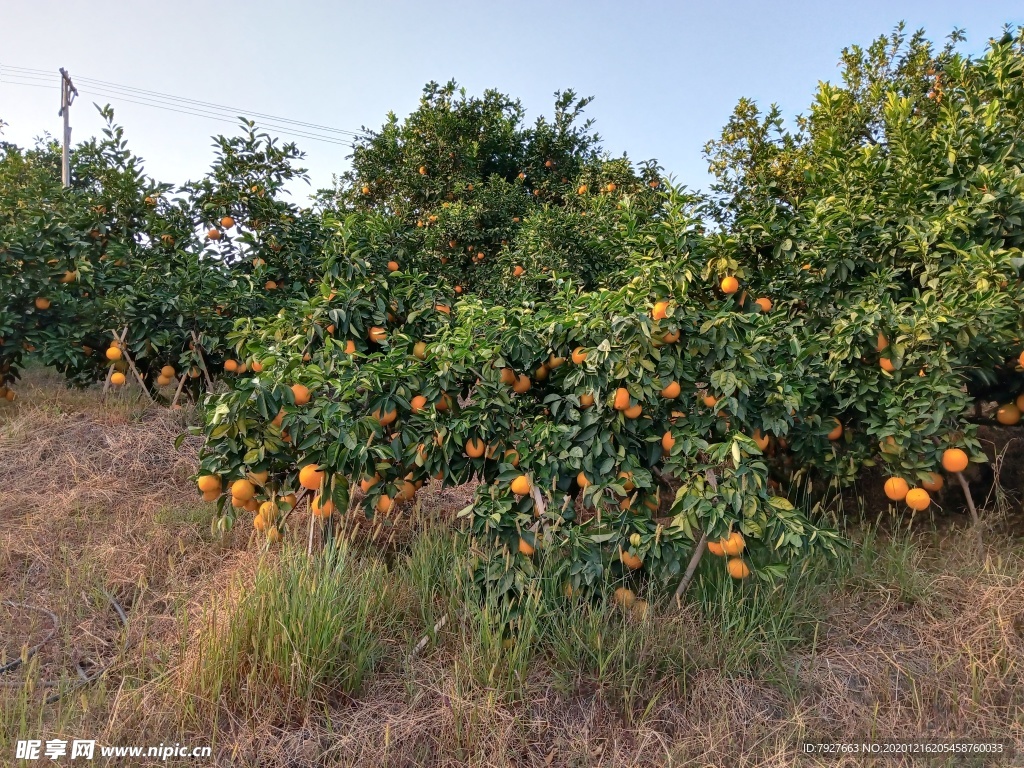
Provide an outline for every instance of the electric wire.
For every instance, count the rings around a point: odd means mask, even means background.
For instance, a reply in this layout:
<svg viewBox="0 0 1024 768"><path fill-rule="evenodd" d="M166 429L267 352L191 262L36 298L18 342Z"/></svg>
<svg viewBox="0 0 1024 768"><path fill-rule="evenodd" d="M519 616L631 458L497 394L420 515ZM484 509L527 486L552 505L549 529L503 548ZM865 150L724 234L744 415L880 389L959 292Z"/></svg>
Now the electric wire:
<svg viewBox="0 0 1024 768"><path fill-rule="evenodd" d="M276 131L293 136L351 148L355 145L353 140L367 134L258 112L252 112L209 102L186 98L77 75L74 80L84 93L119 101L187 115L237 124L243 118L260 118L267 121L259 123L259 127ZM49 85L45 81L53 79L54 75L45 71L0 63L0 84L59 89L57 84Z"/></svg>

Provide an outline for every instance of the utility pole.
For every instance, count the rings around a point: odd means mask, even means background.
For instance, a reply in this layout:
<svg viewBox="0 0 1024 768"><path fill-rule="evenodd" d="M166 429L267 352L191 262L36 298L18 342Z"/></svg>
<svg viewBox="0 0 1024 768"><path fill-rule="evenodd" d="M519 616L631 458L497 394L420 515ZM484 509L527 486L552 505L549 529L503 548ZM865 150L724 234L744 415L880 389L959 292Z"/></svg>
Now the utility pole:
<svg viewBox="0 0 1024 768"><path fill-rule="evenodd" d="M61 86L62 95L59 115L63 116L63 139L62 162L62 182L64 187L70 187L70 159L69 154L71 129L69 119L69 109L78 93L72 82L68 73L64 68L60 68L60 73L62 77Z"/></svg>

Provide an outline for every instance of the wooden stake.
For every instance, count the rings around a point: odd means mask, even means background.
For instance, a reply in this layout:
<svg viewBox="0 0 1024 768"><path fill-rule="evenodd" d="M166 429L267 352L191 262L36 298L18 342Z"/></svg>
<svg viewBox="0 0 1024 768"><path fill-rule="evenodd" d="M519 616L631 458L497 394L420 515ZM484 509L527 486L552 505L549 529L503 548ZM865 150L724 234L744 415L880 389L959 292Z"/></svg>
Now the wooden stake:
<svg viewBox="0 0 1024 768"><path fill-rule="evenodd" d="M972 518L974 530L975 530L976 544L979 560L983 562L985 557L985 553L980 521L974 501L967 481L963 476L962 472L957 472L956 476L965 495Z"/></svg>
<svg viewBox="0 0 1024 768"><path fill-rule="evenodd" d="M180 396L183 390L184 384L188 374L182 373L179 378L179 383L176 389L175 394L172 400L171 404L171 408L177 405Z"/></svg>
<svg viewBox="0 0 1024 768"><path fill-rule="evenodd" d="M108 368L106 375L104 384L101 396L101 403L105 402L105 399L108 393L108 391L111 385L111 379L114 369L113 363Z"/></svg>
<svg viewBox="0 0 1024 768"><path fill-rule="evenodd" d="M207 385L207 391L212 393L213 387L213 383L211 378L202 352L203 348L194 329L191 334L193 340L194 350L199 356L200 360L200 367L204 374Z"/></svg>
<svg viewBox="0 0 1024 768"><path fill-rule="evenodd" d="M121 353L123 357L128 364L132 372L149 400L153 404L157 404L149 390L144 379L139 372L134 364L130 355L125 348L123 340L127 333L126 327L121 337L122 345Z"/></svg>
<svg viewBox="0 0 1024 768"><path fill-rule="evenodd" d="M708 534L704 531L691 558L690 562L686 571L675 592L674 597L678 606L681 606L682 597L692 580L698 566L706 549Z"/></svg>

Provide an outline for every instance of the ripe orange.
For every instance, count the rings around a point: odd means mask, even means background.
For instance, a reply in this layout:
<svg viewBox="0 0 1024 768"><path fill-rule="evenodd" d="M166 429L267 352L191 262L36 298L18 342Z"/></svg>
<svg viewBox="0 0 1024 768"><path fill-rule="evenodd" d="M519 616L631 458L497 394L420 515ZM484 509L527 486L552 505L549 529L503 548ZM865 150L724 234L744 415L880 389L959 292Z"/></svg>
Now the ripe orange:
<svg viewBox="0 0 1024 768"><path fill-rule="evenodd" d="M1022 368L1024 368L1024 352L1021 352L1020 356L1019 356L1018 360Z"/></svg>
<svg viewBox="0 0 1024 768"><path fill-rule="evenodd" d="M675 439L670 431L666 431L663 435L661 442L664 451L667 453L671 451L675 444Z"/></svg>
<svg viewBox="0 0 1024 768"><path fill-rule="evenodd" d="M258 360L253 359L251 362L250 367L253 372L258 373L263 372L264 368L263 364Z"/></svg>
<svg viewBox="0 0 1024 768"><path fill-rule="evenodd" d="M627 550L620 550L620 561L630 570L636 570L642 567L643 563L641 558Z"/></svg>
<svg viewBox="0 0 1024 768"><path fill-rule="evenodd" d="M397 418L397 409L393 409L388 412L381 413L380 409L376 409L371 415L378 421L381 426L387 426L394 422Z"/></svg>
<svg viewBox="0 0 1024 768"><path fill-rule="evenodd" d="M624 587L618 587L613 594L613 603L623 608L628 609L632 607L636 601L636 594L631 590Z"/></svg>
<svg viewBox="0 0 1024 768"><path fill-rule="evenodd" d="M662 338L663 342L667 344L672 344L678 341L681 335L679 330L672 332L667 332Z"/></svg>
<svg viewBox="0 0 1024 768"><path fill-rule="evenodd" d="M582 195L587 193L588 190L588 186L584 184L585 185L580 185L578 189L578 194Z"/></svg>
<svg viewBox="0 0 1024 768"><path fill-rule="evenodd" d="M514 386L517 380L517 377L513 369L509 368L503 368L500 372L500 381L507 386Z"/></svg>
<svg viewBox="0 0 1024 768"><path fill-rule="evenodd" d="M120 360L122 357L122 353L120 349L111 345L106 351L105 355L108 360L113 361Z"/></svg>
<svg viewBox="0 0 1024 768"><path fill-rule="evenodd" d="M652 312L652 316L654 320L659 320L667 318L669 302L667 301L657 301L654 305Z"/></svg>
<svg viewBox="0 0 1024 768"><path fill-rule="evenodd" d="M395 501L400 502L411 501L415 498L416 490L417 490L416 485L408 480L398 483L398 489L394 498Z"/></svg>
<svg viewBox="0 0 1024 768"><path fill-rule="evenodd" d="M618 387L614 396L613 406L616 410L625 411L630 407L630 395L628 390L623 387Z"/></svg>
<svg viewBox="0 0 1024 768"><path fill-rule="evenodd" d="M486 449L486 445L480 438L472 438L465 443L466 454L471 458L477 458L482 457Z"/></svg>
<svg viewBox="0 0 1024 768"><path fill-rule="evenodd" d="M345 352L347 354L354 354L357 350L354 340L350 339L346 341Z"/></svg>
<svg viewBox="0 0 1024 768"><path fill-rule="evenodd" d="M722 292L728 295L734 294L738 290L739 286L738 280L732 276L728 276L723 278L720 285Z"/></svg>
<svg viewBox="0 0 1024 768"><path fill-rule="evenodd" d="M714 408L717 404L717 398L712 395L708 394L703 396L702 401L705 406L709 408Z"/></svg>
<svg viewBox="0 0 1024 768"><path fill-rule="evenodd" d="M318 494L312 501L310 505L310 511L314 517L323 518L327 518L331 516L335 510L335 506L330 499L324 500L322 496Z"/></svg>
<svg viewBox="0 0 1024 768"><path fill-rule="evenodd" d="M944 476L936 472L931 472L928 479L921 482L921 486L926 490L930 492L938 492L944 485Z"/></svg>
<svg viewBox="0 0 1024 768"><path fill-rule="evenodd" d="M509 449L505 451L505 452L503 457L506 463L510 463L513 467L518 467L520 462L520 458L518 452L513 449Z"/></svg>
<svg viewBox="0 0 1024 768"><path fill-rule="evenodd" d="M412 413L417 413L423 410L427 404L427 400L425 396L421 395L417 395L412 398L410 405Z"/></svg>
<svg viewBox="0 0 1024 768"><path fill-rule="evenodd" d="M906 498L909 490L909 486L905 480L899 477L891 477L884 483L884 490L885 494L890 500L897 501L901 501Z"/></svg>
<svg viewBox="0 0 1024 768"><path fill-rule="evenodd" d="M725 552L722 544L723 543L709 540L707 543L707 548L710 553L716 556L723 557L725 556Z"/></svg>
<svg viewBox="0 0 1024 768"><path fill-rule="evenodd" d="M310 402L311 396L310 390L305 386L299 383L291 385L291 390L293 394L296 406L302 406L307 404Z"/></svg>
<svg viewBox="0 0 1024 768"><path fill-rule="evenodd" d="M231 493L232 497L243 502L250 500L254 497L256 490L254 484L247 479L240 479L233 482L231 486Z"/></svg>
<svg viewBox="0 0 1024 768"><path fill-rule="evenodd" d="M513 271L513 275L516 277L520 277L525 273L525 269L520 265L516 265Z"/></svg>
<svg viewBox="0 0 1024 768"><path fill-rule="evenodd" d="M171 379L176 375L175 367L168 365L162 367L160 371L160 375L166 378Z"/></svg>
<svg viewBox="0 0 1024 768"><path fill-rule="evenodd" d="M525 475L520 475L511 482L510 487L511 491L516 494L522 496L530 494L532 490L532 485L529 478Z"/></svg>
<svg viewBox="0 0 1024 768"><path fill-rule="evenodd" d="M895 368L893 364L889 358L881 357L879 361L881 368L885 371L890 373L894 372Z"/></svg>
<svg viewBox="0 0 1024 768"><path fill-rule="evenodd" d="M269 472L265 470L259 471L251 471L247 473L247 479L255 485L258 486L265 486L269 477Z"/></svg>
<svg viewBox="0 0 1024 768"><path fill-rule="evenodd" d="M305 488L312 490L317 490L321 487L324 477L324 471L314 464L310 464L301 468L299 474L299 483Z"/></svg>
<svg viewBox="0 0 1024 768"><path fill-rule="evenodd" d="M559 357L552 353L549 358L546 364L550 370L557 369L565 363L565 357Z"/></svg>
<svg viewBox="0 0 1024 768"><path fill-rule="evenodd" d="M585 489L587 487L591 484L589 480L583 471L580 471L577 476L577 482L580 487Z"/></svg>
<svg viewBox="0 0 1024 768"><path fill-rule="evenodd" d="M842 436L843 432L843 427L841 423L838 419L833 417L833 422L834 420L836 426L829 432L827 436L829 440L834 441L838 440Z"/></svg>
<svg viewBox="0 0 1024 768"><path fill-rule="evenodd" d="M581 408L586 409L590 407L594 404L595 399L592 394L587 393L580 396L580 404Z"/></svg>
<svg viewBox="0 0 1024 768"><path fill-rule="evenodd" d="M761 311L766 313L771 311L773 305L770 299L765 297L760 298L756 299L755 303L760 307Z"/></svg>
<svg viewBox="0 0 1024 768"><path fill-rule="evenodd" d="M631 472L623 471L619 473L618 478L623 481L621 484L623 488L627 493L633 490L635 486L633 482L633 476Z"/></svg>
<svg viewBox="0 0 1024 768"><path fill-rule="evenodd" d="M234 219L230 216L223 216L220 221L221 227L224 229L229 229L234 227L235 223Z"/></svg>
<svg viewBox="0 0 1024 768"><path fill-rule="evenodd" d="M675 381L670 381L661 391L661 396L668 399L674 399L678 397L681 392L681 387L679 383Z"/></svg>
<svg viewBox="0 0 1024 768"><path fill-rule="evenodd" d="M215 475L200 475L197 479L197 485L200 491L205 493L210 492L220 492L222 485L221 479Z"/></svg>
<svg viewBox="0 0 1024 768"><path fill-rule="evenodd" d="M376 511L381 514L387 514L391 509L395 502L395 500L383 493L376 503Z"/></svg>
<svg viewBox="0 0 1024 768"><path fill-rule="evenodd" d="M745 548L745 539L739 531L733 531L728 537L720 542L725 554L731 557L739 556Z"/></svg>
<svg viewBox="0 0 1024 768"><path fill-rule="evenodd" d="M395 261L391 260L387 264L388 271L395 272L399 270L399 264Z"/></svg>
<svg viewBox="0 0 1024 768"><path fill-rule="evenodd" d="M362 185L361 191L363 195L369 195L371 190L369 186L364 185L363 187Z"/></svg>
<svg viewBox="0 0 1024 768"><path fill-rule="evenodd" d="M221 237L221 233L217 228L212 228L207 232L207 237L211 240L218 241Z"/></svg>
<svg viewBox="0 0 1024 768"><path fill-rule="evenodd" d="M906 504L914 511L923 511L929 506L931 501L929 493L922 488L914 488L907 493L905 499Z"/></svg>
<svg viewBox="0 0 1024 768"><path fill-rule="evenodd" d="M532 387L532 383L528 376L523 375L519 375L516 382L513 386L514 391L521 394L529 391Z"/></svg>
<svg viewBox="0 0 1024 768"><path fill-rule="evenodd" d="M427 170L426 166L421 166L420 165L419 170L420 175L425 175L427 174Z"/></svg>
<svg viewBox="0 0 1024 768"><path fill-rule="evenodd" d="M760 429L756 429L751 437L760 450L763 451L769 446L769 437L762 435L762 434Z"/></svg>
<svg viewBox="0 0 1024 768"><path fill-rule="evenodd" d="M267 524L266 520L262 514L257 514L253 520L253 525L255 530L259 532L263 532L266 528Z"/></svg>
<svg viewBox="0 0 1024 768"><path fill-rule="evenodd" d="M941 462L944 469L948 472L961 472L968 467L969 460L968 455L962 450L958 448L945 449L943 453Z"/></svg>
<svg viewBox="0 0 1024 768"><path fill-rule="evenodd" d="M442 304L435 305L435 309L439 312L450 315L451 311L449 306Z"/></svg>
<svg viewBox="0 0 1024 768"><path fill-rule="evenodd" d="M615 183L610 181L606 187L607 192L611 193L615 191L617 187Z"/></svg>
<svg viewBox="0 0 1024 768"><path fill-rule="evenodd" d="M265 290L276 290L278 286L274 280L267 280L265 283Z"/></svg>
<svg viewBox="0 0 1024 768"><path fill-rule="evenodd" d="M535 547L524 539L520 537L518 544L518 549L519 553L527 557L532 557L536 551Z"/></svg>
<svg viewBox="0 0 1024 768"><path fill-rule="evenodd" d="M635 405L624 410L623 412L626 418L633 419L639 418L642 414L642 408L640 404L635 404Z"/></svg>
<svg viewBox="0 0 1024 768"><path fill-rule="evenodd" d="M279 498L281 503L286 505L290 508L294 507L297 502L297 497L295 493L289 493Z"/></svg>
<svg viewBox="0 0 1024 768"><path fill-rule="evenodd" d="M734 557L729 559L727 563L727 569L730 576L735 579L741 580L749 576L751 572L749 567L743 559L738 557Z"/></svg>
<svg viewBox="0 0 1024 768"><path fill-rule="evenodd" d="M277 504L273 501L265 501L259 507L258 514L262 516L266 520L272 520L276 519L278 512Z"/></svg>
<svg viewBox="0 0 1024 768"><path fill-rule="evenodd" d="M364 493L368 493L370 489L381 480L379 473L375 473L373 477L360 479L360 487Z"/></svg>
<svg viewBox="0 0 1024 768"><path fill-rule="evenodd" d="M1021 420L1021 411L1016 404L1011 403L1001 406L997 411L996 418L999 423L1005 425L1010 426L1018 424Z"/></svg>
<svg viewBox="0 0 1024 768"><path fill-rule="evenodd" d="M1024 414L1024 392L1016 397L1015 403L1018 409Z"/></svg>
<svg viewBox="0 0 1024 768"><path fill-rule="evenodd" d="M37 297L34 301L35 308L39 310L44 310L49 309L51 305L51 301L47 298L43 297Z"/></svg>
<svg viewBox="0 0 1024 768"><path fill-rule="evenodd" d="M879 332L877 337L876 344L876 350L880 352L887 348L889 346L889 342L883 333Z"/></svg>
<svg viewBox="0 0 1024 768"><path fill-rule="evenodd" d="M581 347L576 347L571 354L571 358L573 363L578 365L583 363L587 358L587 352Z"/></svg>
<svg viewBox="0 0 1024 768"><path fill-rule="evenodd" d="M282 536L279 529L276 525L271 525L268 529L266 533L267 539L270 544L275 544L281 541Z"/></svg>
<svg viewBox="0 0 1024 768"><path fill-rule="evenodd" d="M380 344L386 339L386 332L384 328L374 326L369 329L369 337L370 341Z"/></svg>
<svg viewBox="0 0 1024 768"><path fill-rule="evenodd" d="M111 375L111 384L118 387L123 386L126 382L126 378L124 374L120 372L116 372Z"/></svg>

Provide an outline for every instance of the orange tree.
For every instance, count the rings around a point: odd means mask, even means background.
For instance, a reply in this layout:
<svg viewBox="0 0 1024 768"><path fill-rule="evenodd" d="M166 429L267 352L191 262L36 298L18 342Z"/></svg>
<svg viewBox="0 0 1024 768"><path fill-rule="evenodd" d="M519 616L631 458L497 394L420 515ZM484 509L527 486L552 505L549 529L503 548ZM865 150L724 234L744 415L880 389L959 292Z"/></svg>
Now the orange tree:
<svg viewBox="0 0 1024 768"><path fill-rule="evenodd" d="M606 247L601 237L607 212L625 201L649 217L656 210L657 166L651 161L635 169L626 157L613 159L603 156L598 137L581 115L591 99L579 99L572 91L556 94L554 117L525 125L522 104L496 91L486 91L482 98L470 97L453 82L443 85L427 84L418 109L401 122L393 113L381 129L356 142L350 171L343 175L336 199L341 212L373 212L393 219L387 246L374 254L374 267L412 269L444 279L451 287L505 301L550 293L559 275L589 289L621 266L621 255Z"/></svg>
<svg viewBox="0 0 1024 768"><path fill-rule="evenodd" d="M480 479L474 504L465 511L479 547L476 575L503 594L520 590L539 550L553 552L573 587L596 584L608 571L671 577L704 545L727 558L731 575L771 577L801 552L835 548L836 535L801 513L776 491L778 481L796 481L814 496L853 480L865 465L885 464L887 495L914 511L927 508L943 481L939 467L958 474L970 457L981 462L971 398L1019 391L1021 288L1021 37L997 41L977 60L898 32L867 49L846 51L843 86L822 84L811 112L794 133L783 132L777 111L763 117L745 101L708 154L720 182L708 202L666 188L649 211L631 199L607 200L596 231L613 266L588 286L574 280L547 279L542 303L519 291L522 274L500 269L494 278L505 286L471 295L434 266L438 250L427 238L405 239L391 209L347 216L337 226L319 296L276 316L241 324L234 339L241 353L262 359L264 372L209 403L200 487L212 498L223 496L221 525L234 524L239 506L251 508L255 527L278 539L300 485L315 492L314 512L326 518L358 501L366 514L388 513L431 477L448 484ZM540 236L501 246L503 253L545 265L548 243ZM409 265L392 272L381 262L400 243L416 247ZM435 198L445 202L459 187L440 177ZM393 159L402 167L410 161L398 148Z"/></svg>
<svg viewBox="0 0 1024 768"><path fill-rule="evenodd" d="M207 438L199 483L209 498L220 498L222 527L233 525L242 506L257 529L277 539L303 486L316 492L312 510L325 517L358 501L365 515L388 514L433 477L447 486L480 480L474 504L465 511L482 552L476 576L504 595L517 593L538 549L560 554L564 579L576 589L603 583L606 574L639 571L661 579L679 575L696 549L709 539L732 557L731 573L771 578L798 553L836 546L836 533L818 526L771 488L763 452L769 429L825 451L832 423L815 412L795 419L815 384L806 380L812 352L793 348L786 332L799 322L746 309L720 289L706 240L688 198L674 194L665 198L658 222L636 237L628 279L622 288L580 293L571 283L536 307L508 307L438 288L430 274L378 271L360 252L362 222L343 224L318 297L297 303L277 316L241 323L235 338L240 355L260 360L264 371L210 401L203 430ZM509 572L505 557L511 553L522 567Z"/></svg>
<svg viewBox="0 0 1024 768"><path fill-rule="evenodd" d="M72 187L60 188L56 147L50 144L25 153L8 145L0 170L0 193L10 204L0 227L4 271L0 283L9 288L2 318L4 378L13 380L25 351L37 351L43 362L60 368L74 383L85 384L105 375L109 355L119 358L113 365L124 373L126 352L154 393L179 373L191 373L191 387L198 392L204 367L208 375L235 368L236 362L223 355L223 337L231 328L233 314L260 314L281 305L289 296L309 292L311 275L319 275L320 212L311 208L301 209L282 200L284 184L304 177L294 162L302 157L293 144L281 146L246 123L244 136L217 139L218 154L210 173L201 181L183 186L175 199L168 199L169 185L156 184L141 173L141 161L126 149L122 129L113 124L110 110L102 110L108 121L105 139L86 142L72 153ZM122 352L106 352L121 330L127 329Z"/></svg>
<svg viewBox="0 0 1024 768"><path fill-rule="evenodd" d="M822 344L814 401L838 417L844 428L839 450L820 454L792 442L799 466L850 481L864 464L880 464L895 483L885 491L897 501L915 484L933 492L942 487L941 464L946 448L963 449L977 461L986 461L975 436L975 422L986 402L997 401L1000 422L1014 425L1021 418L1014 400L1024 389L1021 327L1024 322L1024 285L1021 281L1024 205L1020 126L1024 117L1024 60L1021 33L991 42L985 54L975 60L956 52L957 34L938 52L920 33L909 37L900 28L868 47L844 50L841 85L822 83L809 113L787 132L776 108L762 117L750 101L741 102L719 140L708 145L708 158L718 181L713 216L723 224L719 250L732 272L803 325L803 336Z"/></svg>

